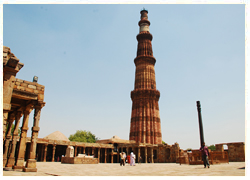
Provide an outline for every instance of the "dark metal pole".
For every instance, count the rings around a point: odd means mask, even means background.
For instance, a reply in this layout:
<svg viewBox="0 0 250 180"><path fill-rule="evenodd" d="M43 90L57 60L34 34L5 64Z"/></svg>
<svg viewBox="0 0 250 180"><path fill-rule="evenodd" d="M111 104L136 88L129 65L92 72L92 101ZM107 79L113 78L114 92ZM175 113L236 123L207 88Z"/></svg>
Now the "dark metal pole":
<svg viewBox="0 0 250 180"><path fill-rule="evenodd" d="M198 116L199 122L200 137L200 139L201 147L203 145L204 141L203 126L202 121L201 110L200 101L195 102L197 103Z"/></svg>

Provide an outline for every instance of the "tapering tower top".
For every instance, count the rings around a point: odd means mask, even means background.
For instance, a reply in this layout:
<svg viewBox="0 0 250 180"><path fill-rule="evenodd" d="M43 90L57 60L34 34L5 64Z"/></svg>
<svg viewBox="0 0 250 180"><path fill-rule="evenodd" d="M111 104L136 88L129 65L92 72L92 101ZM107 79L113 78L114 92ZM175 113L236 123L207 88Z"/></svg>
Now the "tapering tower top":
<svg viewBox="0 0 250 180"><path fill-rule="evenodd" d="M146 18L144 19L148 19L147 15L148 13L148 11L144 9L142 10L141 10L140 14L141 12L141 19Z"/></svg>
<svg viewBox="0 0 250 180"><path fill-rule="evenodd" d="M141 15L141 18L139 19L141 19L138 24L140 27L140 32L146 31L144 32L149 32L150 21L148 21L148 11L144 9L140 11Z"/></svg>

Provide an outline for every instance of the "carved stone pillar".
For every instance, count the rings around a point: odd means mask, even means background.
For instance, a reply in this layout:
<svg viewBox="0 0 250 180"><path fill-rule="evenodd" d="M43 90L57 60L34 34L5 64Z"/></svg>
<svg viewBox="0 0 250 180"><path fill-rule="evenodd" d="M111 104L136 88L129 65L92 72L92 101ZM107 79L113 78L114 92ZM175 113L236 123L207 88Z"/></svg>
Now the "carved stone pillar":
<svg viewBox="0 0 250 180"><path fill-rule="evenodd" d="M3 143L5 140L6 135L5 137L7 123L8 115L9 110L3 110ZM10 106L11 108L11 105Z"/></svg>
<svg viewBox="0 0 250 180"><path fill-rule="evenodd" d="M18 111L16 114L15 119L15 125L13 134L12 139L12 144L10 156L8 160L8 162L6 166L6 167L10 167L14 166L15 162L15 153L17 141L19 137L19 136L18 132L19 128L20 119L23 115L22 111Z"/></svg>
<svg viewBox="0 0 250 180"><path fill-rule="evenodd" d="M100 148L100 163L103 163L102 159L103 160L104 153L103 155L102 151L103 153L102 148Z"/></svg>
<svg viewBox="0 0 250 180"><path fill-rule="evenodd" d="M3 71L4 71L3 76L3 140L5 140L6 127L7 125L8 114L11 109L11 101L13 89L15 81L15 76L18 71L16 71L15 67L7 67L4 64ZM15 66L16 66L17 65L19 60L17 58L15 59L11 59L12 61L11 65L12 64ZM13 63L17 63L15 65Z"/></svg>
<svg viewBox="0 0 250 180"><path fill-rule="evenodd" d="M74 157L77 157L77 146L75 146L74 149Z"/></svg>
<svg viewBox="0 0 250 180"><path fill-rule="evenodd" d="M154 163L153 154L153 146L151 149L151 163Z"/></svg>
<svg viewBox="0 0 250 180"><path fill-rule="evenodd" d="M44 145L41 145L41 148L39 148L41 152L41 156L40 161L43 162L44 158Z"/></svg>
<svg viewBox="0 0 250 180"><path fill-rule="evenodd" d="M3 156L3 167L5 167L7 163L7 158L9 157L7 157L9 150L9 145L11 138L11 131L13 122L15 118L15 114L14 113L10 113L9 115L8 122L8 127L6 136L5 141Z"/></svg>
<svg viewBox="0 0 250 180"><path fill-rule="evenodd" d="M105 148L105 158L104 163L107 163L107 148Z"/></svg>
<svg viewBox="0 0 250 180"><path fill-rule="evenodd" d="M119 151L119 149L118 147L117 154L117 161L119 164L120 160L119 162L120 154L122 151Z"/></svg>
<svg viewBox="0 0 250 180"><path fill-rule="evenodd" d="M85 154L85 147L83 147L83 154Z"/></svg>
<svg viewBox="0 0 250 180"><path fill-rule="evenodd" d="M33 108L33 104L28 104L30 105L27 105L23 113L24 113L23 122L21 130L21 135L19 143L18 154L17 160L15 166L14 165L13 169L23 169L24 165L24 159L26 148L26 143L27 131L29 128L28 129L28 124L30 112L31 112Z"/></svg>
<svg viewBox="0 0 250 180"><path fill-rule="evenodd" d="M53 148L52 157L52 162L56 161L55 160L55 156L56 144L53 144Z"/></svg>
<svg viewBox="0 0 250 180"><path fill-rule="evenodd" d="M44 103L40 104L35 105L34 118L32 130L32 134L31 141L30 149L29 158L26 163L26 167L23 170L23 171L28 172L37 172L36 163L36 154L37 140L39 129L39 125L41 110L44 105Z"/></svg>
<svg viewBox="0 0 250 180"><path fill-rule="evenodd" d="M137 160L138 158L138 162L139 164L139 159L141 155L140 152L140 147L138 147L138 155Z"/></svg>
<svg viewBox="0 0 250 180"><path fill-rule="evenodd" d="M145 147L145 163L147 163L147 147Z"/></svg>
<svg viewBox="0 0 250 180"><path fill-rule="evenodd" d="M113 155L114 149L112 149L111 156L111 163L113 163Z"/></svg>
<svg viewBox="0 0 250 180"><path fill-rule="evenodd" d="M95 149L96 148L92 147L92 151L91 155L94 155L94 151Z"/></svg>
<svg viewBox="0 0 250 180"><path fill-rule="evenodd" d="M100 148L98 148L98 161L100 164Z"/></svg>
<svg viewBox="0 0 250 180"><path fill-rule="evenodd" d="M46 162L47 152L47 148L48 144L45 144L44 147L44 153L43 162Z"/></svg>

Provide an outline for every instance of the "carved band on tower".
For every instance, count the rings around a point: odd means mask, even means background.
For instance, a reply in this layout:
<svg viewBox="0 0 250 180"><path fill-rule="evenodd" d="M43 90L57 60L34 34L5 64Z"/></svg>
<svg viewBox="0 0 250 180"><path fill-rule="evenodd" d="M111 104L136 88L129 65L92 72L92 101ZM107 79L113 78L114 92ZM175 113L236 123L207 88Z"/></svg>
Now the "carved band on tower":
<svg viewBox="0 0 250 180"><path fill-rule="evenodd" d="M155 72L154 67L156 60L153 56L153 54L151 42L153 38L149 31L150 22L148 20L148 10L141 10L141 19L138 24L140 28L139 33L137 36L138 45L137 52L137 56L134 61L136 68L134 89L131 93L132 105L132 111L130 127L130 132L129 139L138 142L143 143L158 144L162 144L162 139L159 109L158 100L159 102L160 92L156 88Z"/></svg>

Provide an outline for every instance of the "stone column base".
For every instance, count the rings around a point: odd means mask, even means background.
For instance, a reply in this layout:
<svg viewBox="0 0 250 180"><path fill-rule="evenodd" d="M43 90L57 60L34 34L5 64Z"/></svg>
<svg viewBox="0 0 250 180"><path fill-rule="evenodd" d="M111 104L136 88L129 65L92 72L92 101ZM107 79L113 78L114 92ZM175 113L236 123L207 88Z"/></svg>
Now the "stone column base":
<svg viewBox="0 0 250 180"><path fill-rule="evenodd" d="M25 167L23 166L12 166L12 169L15 170L23 169Z"/></svg>
<svg viewBox="0 0 250 180"><path fill-rule="evenodd" d="M12 167L7 167L3 168L3 170L8 171L12 171Z"/></svg>
<svg viewBox="0 0 250 180"><path fill-rule="evenodd" d="M3 166L4 168L7 162L7 158L3 158Z"/></svg>
<svg viewBox="0 0 250 180"><path fill-rule="evenodd" d="M18 159L17 160L16 165L12 167L14 170L17 169L23 169L24 165L24 158L20 158Z"/></svg>
<svg viewBox="0 0 250 180"><path fill-rule="evenodd" d="M15 162L15 157L10 157L6 166L6 167L10 167L14 166Z"/></svg>
<svg viewBox="0 0 250 180"><path fill-rule="evenodd" d="M34 159L28 159L26 163L26 165L23 169L24 172L37 172L36 164L36 160Z"/></svg>
<svg viewBox="0 0 250 180"><path fill-rule="evenodd" d="M26 172L37 172L37 168L25 168L27 167L23 168L23 171Z"/></svg>

